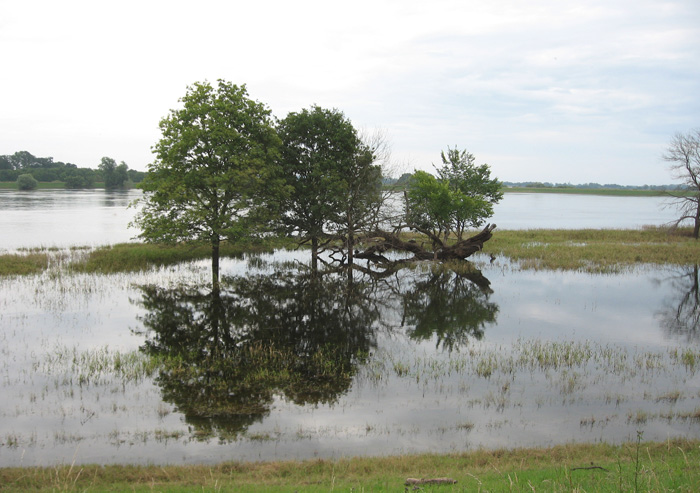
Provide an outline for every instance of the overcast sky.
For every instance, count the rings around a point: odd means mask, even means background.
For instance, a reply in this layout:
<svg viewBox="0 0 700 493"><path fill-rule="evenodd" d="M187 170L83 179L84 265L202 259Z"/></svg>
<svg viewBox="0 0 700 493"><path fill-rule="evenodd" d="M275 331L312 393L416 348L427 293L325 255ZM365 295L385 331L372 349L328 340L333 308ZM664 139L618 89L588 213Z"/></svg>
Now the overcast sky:
<svg viewBox="0 0 700 493"><path fill-rule="evenodd" d="M25 150L37 156L94 168L105 155L143 171L152 160L151 147L160 137L158 123L196 81L223 79L247 86L250 97L266 104L277 117L315 105L342 110L359 130L385 132L398 171L426 170L439 163L441 150L456 146L474 153L478 164L489 163L495 176L504 181L598 182L641 185L673 182L661 156L673 134L700 127L700 0L603 0L599 1L499 0L357 0L346 2L297 0L191 1L0 0L0 50L3 64L0 79L0 155Z"/></svg>

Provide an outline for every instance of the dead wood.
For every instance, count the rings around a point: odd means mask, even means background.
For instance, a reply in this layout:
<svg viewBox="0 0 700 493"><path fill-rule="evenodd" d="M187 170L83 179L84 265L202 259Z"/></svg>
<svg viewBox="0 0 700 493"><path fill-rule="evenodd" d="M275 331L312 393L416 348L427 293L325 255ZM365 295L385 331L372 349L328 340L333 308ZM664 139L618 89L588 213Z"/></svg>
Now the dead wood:
<svg viewBox="0 0 700 493"><path fill-rule="evenodd" d="M422 244L412 240L405 241L397 234L385 231L374 231L371 235L373 244L363 251L355 252L354 258L365 259L383 263L390 262L383 254L389 250L402 251L413 254L413 258L408 261L427 260L463 260L483 249L483 244L492 237L492 231L496 228L495 224L488 224L482 231L471 237L448 246L439 245L435 251L425 249Z"/></svg>
<svg viewBox="0 0 700 493"><path fill-rule="evenodd" d="M456 480L449 478L431 478L427 479L407 478L405 485L408 486L413 486L431 484L456 484L457 482Z"/></svg>

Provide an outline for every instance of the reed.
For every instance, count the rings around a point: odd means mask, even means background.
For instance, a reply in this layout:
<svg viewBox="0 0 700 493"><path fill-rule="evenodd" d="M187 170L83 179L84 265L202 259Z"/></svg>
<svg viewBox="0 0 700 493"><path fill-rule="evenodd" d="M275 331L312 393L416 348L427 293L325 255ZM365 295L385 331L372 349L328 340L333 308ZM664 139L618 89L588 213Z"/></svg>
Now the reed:
<svg viewBox="0 0 700 493"><path fill-rule="evenodd" d="M6 254L0 255L0 276L6 276L29 275L37 274L47 269L49 262L49 256L47 252L30 252L25 254Z"/></svg>
<svg viewBox="0 0 700 493"><path fill-rule="evenodd" d="M638 230L538 230L497 231L491 240L484 245L484 252L496 256L503 256L517 262L521 268L534 269L571 270L606 273L623 271L640 264L675 265L695 265L700 259L700 242L693 240L688 229L669 230L662 228L646 228Z"/></svg>

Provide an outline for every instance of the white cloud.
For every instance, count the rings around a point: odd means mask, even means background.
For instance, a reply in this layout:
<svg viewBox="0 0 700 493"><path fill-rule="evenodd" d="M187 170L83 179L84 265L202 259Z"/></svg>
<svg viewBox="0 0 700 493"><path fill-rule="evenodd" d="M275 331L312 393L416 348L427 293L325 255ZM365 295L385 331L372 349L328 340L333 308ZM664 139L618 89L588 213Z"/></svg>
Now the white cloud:
<svg viewBox="0 0 700 493"><path fill-rule="evenodd" d="M560 2L551 0L489 2L438 0L432 2L367 0L342 5L319 1L199 2L133 1L111 2L27 0L0 4L0 44L6 67L0 99L3 154L21 150L93 167L106 154L142 170L150 159L150 147L158 138L158 122L195 81L223 78L238 84L247 83L251 96L268 104L277 116L314 104L342 109L360 128L384 128L392 142L394 158L426 170L447 145L470 148L480 162L489 162L500 179L585 182L662 183L671 181L659 157L672 133L699 126L700 52L700 4L691 0L634 2L622 0Z"/></svg>

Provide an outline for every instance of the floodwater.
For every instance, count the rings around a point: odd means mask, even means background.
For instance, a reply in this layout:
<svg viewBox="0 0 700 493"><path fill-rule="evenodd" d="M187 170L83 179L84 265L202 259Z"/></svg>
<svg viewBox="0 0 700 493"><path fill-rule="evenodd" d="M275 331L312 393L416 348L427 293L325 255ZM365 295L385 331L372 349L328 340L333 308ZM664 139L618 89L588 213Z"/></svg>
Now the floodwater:
<svg viewBox="0 0 700 493"><path fill-rule="evenodd" d="M139 231L127 228L137 209L126 207L142 195L139 190L119 191L92 190L88 191L40 190L27 192L0 190L0 251L21 248L46 247L95 246L130 241ZM646 225L662 225L675 219L675 210L665 207L666 199L659 197L627 197L554 194L506 193L502 201L495 206L492 220L501 229L561 228L566 229L597 228L639 228Z"/></svg>
<svg viewBox="0 0 700 493"><path fill-rule="evenodd" d="M457 273L432 269L429 263L391 273L367 270L313 275L306 270L307 252L281 252L222 261L223 287L218 296L208 291L209 263L193 262L137 274L95 275L69 274L56 268L38 276L0 279L0 465L50 465L60 463L212 463L228 460L257 460L462 451L478 448L541 446L573 442L633 442L640 431L646 441L679 436L700 437L700 374L698 269L645 267L616 275L522 270L503 259L474 258L478 271ZM123 214L121 204L89 216L96 230L114 233L96 244L123 241L124 232L105 228L98 218ZM24 219L51 227L50 211L25 206ZM52 244L37 235L31 244L3 238L0 249ZM150 356L166 363L149 371L138 369ZM84 252L56 250L57 263ZM56 205L55 223L68 224ZM56 246L74 244L59 233ZM123 205L134 197L120 197Z"/></svg>

